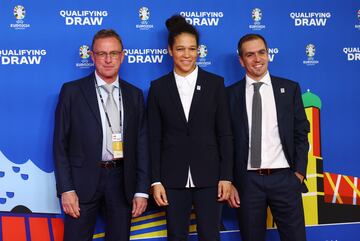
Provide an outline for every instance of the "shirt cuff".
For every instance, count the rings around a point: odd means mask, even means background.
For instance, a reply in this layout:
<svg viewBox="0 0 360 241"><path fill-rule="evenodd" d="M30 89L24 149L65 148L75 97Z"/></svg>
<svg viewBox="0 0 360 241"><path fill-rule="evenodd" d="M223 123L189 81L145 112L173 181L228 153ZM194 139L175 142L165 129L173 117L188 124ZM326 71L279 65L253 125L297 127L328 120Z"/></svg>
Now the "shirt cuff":
<svg viewBox="0 0 360 241"><path fill-rule="evenodd" d="M156 185L162 185L162 183L160 182L155 182L151 184L151 188L152 187Z"/></svg>
<svg viewBox="0 0 360 241"><path fill-rule="evenodd" d="M134 197L140 197L148 199L149 197L149 195L145 193L135 193Z"/></svg>
<svg viewBox="0 0 360 241"><path fill-rule="evenodd" d="M61 194L67 193L71 193L76 191L74 190L70 190L62 193Z"/></svg>
<svg viewBox="0 0 360 241"><path fill-rule="evenodd" d="M221 180L219 181L228 182L226 183L232 184L232 182L228 180Z"/></svg>

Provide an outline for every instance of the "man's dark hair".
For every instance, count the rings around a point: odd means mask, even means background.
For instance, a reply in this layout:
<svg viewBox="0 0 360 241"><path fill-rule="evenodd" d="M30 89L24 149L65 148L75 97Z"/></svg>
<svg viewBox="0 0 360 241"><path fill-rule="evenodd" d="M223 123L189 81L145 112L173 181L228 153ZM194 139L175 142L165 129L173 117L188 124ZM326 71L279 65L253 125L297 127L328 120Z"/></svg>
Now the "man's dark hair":
<svg viewBox="0 0 360 241"><path fill-rule="evenodd" d="M121 46L122 50L123 49L123 45L121 37L119 36L115 30L111 29L101 29L103 30L99 30L94 36L92 42L92 49L94 46L94 44L96 40L103 38L108 38L112 37L116 38L119 42Z"/></svg>
<svg viewBox="0 0 360 241"><path fill-rule="evenodd" d="M265 46L266 50L268 50L268 46L266 41L264 37L259 34L247 34L240 38L240 39L238 43L238 55L241 56L242 56L243 52L242 51L242 46L245 42L257 39L259 39L263 41Z"/></svg>

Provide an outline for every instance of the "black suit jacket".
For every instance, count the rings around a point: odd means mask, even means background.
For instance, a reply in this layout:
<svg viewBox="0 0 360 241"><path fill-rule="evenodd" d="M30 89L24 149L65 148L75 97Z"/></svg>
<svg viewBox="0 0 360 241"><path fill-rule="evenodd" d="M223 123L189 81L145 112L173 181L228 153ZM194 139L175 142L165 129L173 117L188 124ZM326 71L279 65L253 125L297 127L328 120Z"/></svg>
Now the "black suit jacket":
<svg viewBox="0 0 360 241"><path fill-rule="evenodd" d="M59 195L64 192L71 190L75 190L81 201L88 201L94 195L99 179L100 169L99 162L102 158L102 145L103 137L100 113L97 98L95 83L95 76L94 73L84 78L64 84L61 90L58 103L56 108L53 146L54 150L55 166L57 189ZM148 193L150 181L149 176L148 143L146 116L145 117L143 95L141 90L122 80L119 80L119 85L121 89L124 112L124 185L126 197L130 204L135 192Z"/></svg>
<svg viewBox="0 0 360 241"><path fill-rule="evenodd" d="M308 159L308 152L309 146L308 141L309 123L306 116L301 96L301 91L298 83L282 78L271 76L271 81L273 89L276 107L279 132L280 137L284 153L291 169L300 173L305 177ZM235 171L234 176L235 182L239 187L241 184L241 179L247 171L247 166L249 151L249 131L246 107L245 89L246 81L244 77L244 79L228 87L227 90L229 100L231 120L234 136L234 151L235 149L234 168Z"/></svg>
<svg viewBox="0 0 360 241"><path fill-rule="evenodd" d="M192 178L196 187L216 186L219 180L232 180L233 154L233 147L231 126L229 118L229 112L223 78L205 71L199 68L198 76L187 123L175 79L173 72L172 72L152 82L149 93L148 100L149 133L150 137L150 153L152 164L152 182L161 182L165 187L172 188L184 188L187 181L189 165L191 169Z"/></svg>

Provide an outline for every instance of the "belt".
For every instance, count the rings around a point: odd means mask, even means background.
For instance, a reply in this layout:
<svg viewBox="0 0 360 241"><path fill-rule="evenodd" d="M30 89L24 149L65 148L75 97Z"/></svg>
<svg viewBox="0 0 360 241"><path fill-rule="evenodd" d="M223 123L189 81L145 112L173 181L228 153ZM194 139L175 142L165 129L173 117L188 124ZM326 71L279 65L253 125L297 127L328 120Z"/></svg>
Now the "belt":
<svg viewBox="0 0 360 241"><path fill-rule="evenodd" d="M270 175L274 173L290 169L288 168L276 168L272 169L260 169L252 170L248 170L248 172L254 172L260 175Z"/></svg>
<svg viewBox="0 0 360 241"><path fill-rule="evenodd" d="M123 163L123 158L117 158L119 159L115 159L108 161L101 161L99 162L100 166L100 167L105 168L113 168L120 167Z"/></svg>

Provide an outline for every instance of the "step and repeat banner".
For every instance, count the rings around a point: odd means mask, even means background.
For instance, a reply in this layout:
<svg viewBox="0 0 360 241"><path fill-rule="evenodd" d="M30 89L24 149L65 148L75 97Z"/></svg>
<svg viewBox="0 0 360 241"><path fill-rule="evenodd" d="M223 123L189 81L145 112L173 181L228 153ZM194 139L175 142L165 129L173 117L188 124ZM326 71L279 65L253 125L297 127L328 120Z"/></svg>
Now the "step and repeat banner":
<svg viewBox="0 0 360 241"><path fill-rule="evenodd" d="M244 76L244 71L239 63L236 51L238 39L246 33L259 33L267 39L269 47L270 73L298 81L302 88L305 110L311 125L309 159L307 178L309 192L303 195L308 241L357 241L360 237L360 159L358 154L360 130L358 122L360 118L360 4L359 0L329 1L310 1L196 0L140 0L134 1L96 0L58 1L51 0L13 1L0 0L0 241L62 241L63 226L62 213L56 193L52 152L52 137L54 122L54 111L61 85L66 82L85 76L94 70L92 61L88 53L94 33L103 28L114 28L122 37L126 51L126 56L120 72L122 78L143 89L147 97L150 81L172 70L172 62L167 49L167 32L164 21L173 14L181 14L199 30L201 36L197 64L206 70L224 76L226 86L236 82ZM132 220L131 238L164 240L166 236L166 224L163 210L150 203L148 211L142 216ZM224 206L221 235L223 240L241 240L234 210ZM269 212L267 241L279 240L275 225ZM99 217L93 240L104 240L103 222ZM190 239L196 239L196 218L191 214Z"/></svg>

